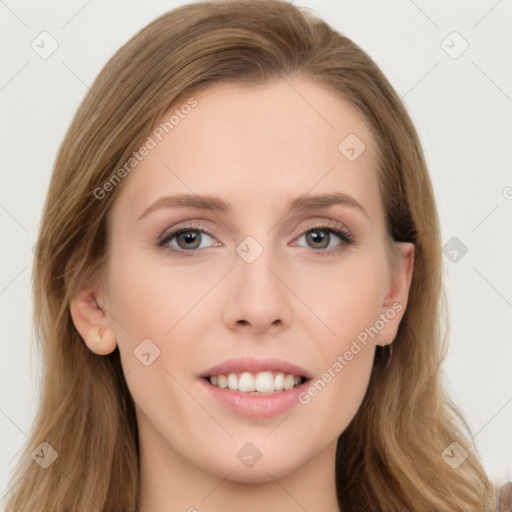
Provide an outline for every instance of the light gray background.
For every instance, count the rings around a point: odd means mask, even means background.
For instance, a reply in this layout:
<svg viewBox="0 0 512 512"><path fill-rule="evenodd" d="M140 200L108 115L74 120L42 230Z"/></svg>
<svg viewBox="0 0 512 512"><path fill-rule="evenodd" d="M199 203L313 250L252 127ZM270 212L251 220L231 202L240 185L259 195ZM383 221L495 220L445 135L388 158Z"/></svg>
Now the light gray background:
<svg viewBox="0 0 512 512"><path fill-rule="evenodd" d="M298 0L293 3L312 8L330 24L360 45L379 65L403 99L422 139L440 212L443 244L456 236L469 250L454 262L444 258L451 322L450 351L444 366L447 389L465 414L488 472L495 481L512 480L512 270L512 246L511 242L512 196L511 150L512 132L512 2L508 0L455 1L399 0L383 2L376 0ZM39 363L31 328L31 274L34 245L55 156L77 106L108 58L141 28L162 13L186 2L177 1L75 0L45 2L13 0L0 0L0 128L1 154L0 177L0 233L2 240L0 275L0 305L2 356L0 360L0 484L3 488L25 441L35 412L39 373ZM49 32L59 45L53 54L44 60L30 46L43 30ZM451 32L457 31L470 46L459 56L463 41Z"/></svg>

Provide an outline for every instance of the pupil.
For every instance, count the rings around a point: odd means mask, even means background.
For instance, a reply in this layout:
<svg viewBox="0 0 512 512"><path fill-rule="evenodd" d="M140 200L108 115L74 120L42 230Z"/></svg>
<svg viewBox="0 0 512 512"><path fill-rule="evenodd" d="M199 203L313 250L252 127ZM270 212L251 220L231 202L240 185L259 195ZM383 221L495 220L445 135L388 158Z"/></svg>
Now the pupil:
<svg viewBox="0 0 512 512"><path fill-rule="evenodd" d="M315 244L321 243L326 241L328 237L323 231L317 230L315 231L311 231L310 236L312 239L313 243L317 243ZM325 247L325 243L322 247L323 248Z"/></svg>
<svg viewBox="0 0 512 512"><path fill-rule="evenodd" d="M179 235L184 239L185 239L186 244L194 243L194 241L195 241L197 245L197 240L199 240L199 238L197 234L190 232L188 232L184 234Z"/></svg>

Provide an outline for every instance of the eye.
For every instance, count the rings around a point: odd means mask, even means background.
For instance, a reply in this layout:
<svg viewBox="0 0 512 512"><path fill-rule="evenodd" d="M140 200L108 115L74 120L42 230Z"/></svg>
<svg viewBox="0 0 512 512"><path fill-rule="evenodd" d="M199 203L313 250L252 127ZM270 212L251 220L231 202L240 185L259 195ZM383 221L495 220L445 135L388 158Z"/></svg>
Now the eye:
<svg viewBox="0 0 512 512"><path fill-rule="evenodd" d="M183 256L187 256L191 255L199 249L206 248L202 243L215 240L214 236L203 228L198 226L183 226L183 227L172 230L163 234L157 242L157 246L162 247L171 252ZM218 245L214 243L206 246L207 247Z"/></svg>
<svg viewBox="0 0 512 512"><path fill-rule="evenodd" d="M335 229L330 225L319 225L312 227L310 227L299 236L298 240L304 238L308 246L314 249L318 249L318 254L324 254L336 252L341 249L344 245L349 245L354 243L352 236L340 226L339 229ZM333 245L337 238L338 243ZM292 244L295 245L305 246L300 244ZM326 251L322 251L325 249L329 249Z"/></svg>

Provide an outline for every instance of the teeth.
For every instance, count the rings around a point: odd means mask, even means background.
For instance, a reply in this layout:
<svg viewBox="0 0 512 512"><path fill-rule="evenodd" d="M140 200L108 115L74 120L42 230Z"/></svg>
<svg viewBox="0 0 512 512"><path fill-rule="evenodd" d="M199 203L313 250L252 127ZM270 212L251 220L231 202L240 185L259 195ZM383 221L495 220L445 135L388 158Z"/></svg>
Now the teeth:
<svg viewBox="0 0 512 512"><path fill-rule="evenodd" d="M232 374L229 374L227 379L228 387L229 389L233 390L237 390L238 388L238 380L235 374L231 373Z"/></svg>
<svg viewBox="0 0 512 512"><path fill-rule="evenodd" d="M209 376L210 383L221 388L227 388L241 392L248 393L260 392L261 393L272 393L276 391L290 390L304 382L302 378L290 374L286 375L280 372L274 374L270 371L256 373L255 375L249 372L242 372L238 377L234 372L227 375Z"/></svg>
<svg viewBox="0 0 512 512"><path fill-rule="evenodd" d="M284 389L287 390L293 389L295 383L295 379L293 375L288 375L285 377L284 384Z"/></svg>
<svg viewBox="0 0 512 512"><path fill-rule="evenodd" d="M255 380L252 374L248 372L243 372L240 376L238 383L238 390L244 392L251 392L256 390L256 387Z"/></svg>
<svg viewBox="0 0 512 512"><path fill-rule="evenodd" d="M274 381L274 385L275 391L282 391L284 388L285 377L283 373L278 373L275 377Z"/></svg>
<svg viewBox="0 0 512 512"><path fill-rule="evenodd" d="M265 372L261 372L256 375L255 384L256 382L256 390L259 392L269 393L274 392L274 378L271 371L267 371Z"/></svg>

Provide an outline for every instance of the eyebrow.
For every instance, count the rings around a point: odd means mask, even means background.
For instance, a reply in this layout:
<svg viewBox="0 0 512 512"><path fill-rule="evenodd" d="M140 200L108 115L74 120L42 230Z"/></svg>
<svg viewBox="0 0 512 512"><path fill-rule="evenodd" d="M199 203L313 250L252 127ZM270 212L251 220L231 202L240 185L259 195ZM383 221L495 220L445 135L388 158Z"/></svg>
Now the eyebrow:
<svg viewBox="0 0 512 512"><path fill-rule="evenodd" d="M190 194L178 194L180 195L167 196L160 198L142 213L138 220L140 220L152 212L165 208L179 208L186 207L216 211L225 213L230 211L234 208L230 202L215 196ZM348 194L337 192L313 195L303 194L287 202L287 206L290 211L297 211L301 212L320 209L329 207L333 205L341 205L348 206L360 211L368 217L368 214L362 205L354 198Z"/></svg>

